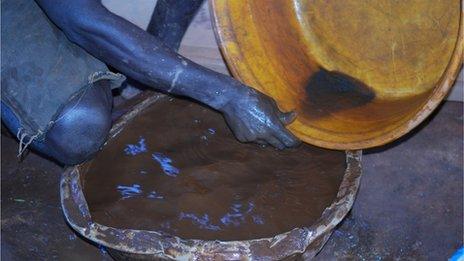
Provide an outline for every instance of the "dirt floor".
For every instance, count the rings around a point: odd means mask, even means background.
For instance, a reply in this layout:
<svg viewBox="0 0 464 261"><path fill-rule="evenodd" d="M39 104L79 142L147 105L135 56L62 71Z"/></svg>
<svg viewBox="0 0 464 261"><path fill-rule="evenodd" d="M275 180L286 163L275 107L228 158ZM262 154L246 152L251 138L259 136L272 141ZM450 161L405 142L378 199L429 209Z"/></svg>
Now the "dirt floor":
<svg viewBox="0 0 464 261"><path fill-rule="evenodd" d="M407 136L396 142L380 149L366 151L363 156L364 172L359 193L352 211L331 237L321 253L317 256L316 260L387 260L395 259L444 260L451 256L454 251L463 245L463 191L463 104L458 102L446 102L433 117ZM2 260L112 260L103 248L95 246L75 235L65 222L60 208L58 183L62 169L52 162L32 153L28 153L20 163L16 157L18 142L2 134L1 183L1 256Z"/></svg>

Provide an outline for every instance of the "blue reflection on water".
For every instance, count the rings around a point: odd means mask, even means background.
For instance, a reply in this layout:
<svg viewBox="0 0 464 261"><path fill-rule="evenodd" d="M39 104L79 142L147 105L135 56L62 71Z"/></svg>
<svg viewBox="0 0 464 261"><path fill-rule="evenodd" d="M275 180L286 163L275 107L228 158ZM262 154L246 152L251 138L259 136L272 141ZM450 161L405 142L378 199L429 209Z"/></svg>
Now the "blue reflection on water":
<svg viewBox="0 0 464 261"><path fill-rule="evenodd" d="M138 184L134 184L130 186L120 185L117 186L117 189L120 193L123 199L131 198L136 197L143 196L143 191L140 185ZM153 199L164 199L164 197L156 192L157 191L150 191L146 196L146 198Z"/></svg>
<svg viewBox="0 0 464 261"><path fill-rule="evenodd" d="M252 215L252 218L254 223L259 225L263 225L265 223L263 217L260 215Z"/></svg>
<svg viewBox="0 0 464 261"><path fill-rule="evenodd" d="M246 208L240 203L233 203L231 207L230 208L230 212L227 213L223 216L220 218L221 223L227 226L231 225L238 226L245 222L245 218L252 212L255 206L253 202L248 202L248 206ZM254 218L253 221L256 223Z"/></svg>
<svg viewBox="0 0 464 261"><path fill-rule="evenodd" d="M164 222L163 222L160 224L161 228L168 229L172 228L171 227L171 225L170 221L166 221Z"/></svg>
<svg viewBox="0 0 464 261"><path fill-rule="evenodd" d="M160 195L155 191L150 191L152 192L148 193L147 198L154 199L164 199L164 197Z"/></svg>
<svg viewBox="0 0 464 261"><path fill-rule="evenodd" d="M211 128L210 128L206 131L209 132L205 135L203 135L199 138L204 141L208 141L208 136L206 135L214 135L216 133L215 129Z"/></svg>
<svg viewBox="0 0 464 261"><path fill-rule="evenodd" d="M188 219L192 220L193 221L198 224L200 228L205 229L216 231L220 230L220 227L211 223L210 219L209 221L209 216L206 214L200 217L192 213L187 213L181 212L179 216L179 220Z"/></svg>
<svg viewBox="0 0 464 261"><path fill-rule="evenodd" d="M125 149L124 150L125 154L133 156L147 151L147 150L144 137L140 137L140 138L137 144L127 144Z"/></svg>
<svg viewBox="0 0 464 261"><path fill-rule="evenodd" d="M175 167L171 165L172 161L169 157L166 156L161 153L156 152L152 154L153 161L154 160L155 160L159 163L165 174L172 177L176 177L179 173L181 171Z"/></svg>
<svg viewBox="0 0 464 261"><path fill-rule="evenodd" d="M251 214L253 211L255 206L253 202L249 202L245 205L237 202L232 204L229 212L224 215L220 218L220 222L226 227L232 225L237 227L245 223L246 219L249 218L257 225L262 225L265 223L264 219L261 215L255 214ZM203 216L199 216L192 213L181 212L179 216L179 220L188 219L192 220L199 228L217 231L222 229L219 225L214 225L210 220L208 214L203 214Z"/></svg>
<svg viewBox="0 0 464 261"><path fill-rule="evenodd" d="M142 193L143 192L139 184L133 184L132 186L128 186L120 185L117 186L117 190L121 193L123 199L125 199L133 197L140 196Z"/></svg>

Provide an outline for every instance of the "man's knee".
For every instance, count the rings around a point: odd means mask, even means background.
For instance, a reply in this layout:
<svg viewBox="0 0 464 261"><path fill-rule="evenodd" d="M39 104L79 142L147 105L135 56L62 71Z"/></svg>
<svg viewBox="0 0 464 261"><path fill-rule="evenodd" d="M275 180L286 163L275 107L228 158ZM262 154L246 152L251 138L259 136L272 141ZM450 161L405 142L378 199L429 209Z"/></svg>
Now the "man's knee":
<svg viewBox="0 0 464 261"><path fill-rule="evenodd" d="M62 163L68 165L72 165L80 163L92 157L101 147L106 141L111 125L111 104L107 99L107 94L93 87L91 91L84 96L72 102L66 106L57 118L53 126L47 134L47 145L53 147L55 152L55 158Z"/></svg>
<svg viewBox="0 0 464 261"><path fill-rule="evenodd" d="M75 111L71 113L58 122L56 124L50 132L50 135L47 135L54 148L57 153L56 158L61 162L67 165L72 165L80 163L88 159L92 156L99 150L106 140L111 126L111 115L98 108L93 108L93 109L82 111Z"/></svg>
<svg viewBox="0 0 464 261"><path fill-rule="evenodd" d="M55 157L62 163L68 165L75 165L91 158L102 146L106 141L111 125L111 121L110 117L101 119L99 122L96 116L99 112L93 112L92 117L86 118L77 117L69 120L64 121L58 125L56 127L51 135L51 139L57 155Z"/></svg>

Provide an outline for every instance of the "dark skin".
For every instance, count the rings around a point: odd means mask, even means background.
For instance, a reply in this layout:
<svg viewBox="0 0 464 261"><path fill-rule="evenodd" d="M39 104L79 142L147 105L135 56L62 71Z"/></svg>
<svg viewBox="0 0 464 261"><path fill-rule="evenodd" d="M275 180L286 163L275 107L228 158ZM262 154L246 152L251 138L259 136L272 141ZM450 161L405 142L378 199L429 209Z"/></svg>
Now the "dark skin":
<svg viewBox="0 0 464 261"><path fill-rule="evenodd" d="M168 24L161 27L156 27L156 10L147 32L141 29L122 18L110 12L101 4L100 0L37 0L37 2L55 24L62 29L68 38L86 50L94 56L110 65L127 76L155 89L176 95L187 96L205 104L223 113L226 121L239 141L244 142L256 142L262 144L268 143L279 149L299 145L299 140L284 127L295 119L295 113L285 113L280 111L273 99L225 75L213 71L195 63L176 53L181 38L193 15L201 4L202 0L193 0L189 5L184 1L159 0L165 2L165 9L180 2L184 4L183 8L175 9L181 17L186 17L180 24L181 29L174 29L170 34L169 20L177 17L161 17Z"/></svg>

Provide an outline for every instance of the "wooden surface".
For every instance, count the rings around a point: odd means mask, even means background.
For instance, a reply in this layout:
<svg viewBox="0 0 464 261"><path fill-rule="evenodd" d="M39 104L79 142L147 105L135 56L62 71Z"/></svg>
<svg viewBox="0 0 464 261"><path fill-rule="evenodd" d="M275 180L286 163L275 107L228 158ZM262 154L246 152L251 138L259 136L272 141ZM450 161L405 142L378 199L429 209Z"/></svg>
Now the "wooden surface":
<svg viewBox="0 0 464 261"><path fill-rule="evenodd" d="M314 145L337 149L356 149L382 145L403 135L419 124L439 103L451 87L461 65L462 37L458 37L461 14L461 4L460 0L434 1L410 1L406 2L388 1L373 2L365 1L276 1L271 3L262 1L236 1L214 0L212 5L215 13L216 28L226 60L234 75L248 84L274 97L283 110L297 110L299 117L289 128L303 140Z"/></svg>

